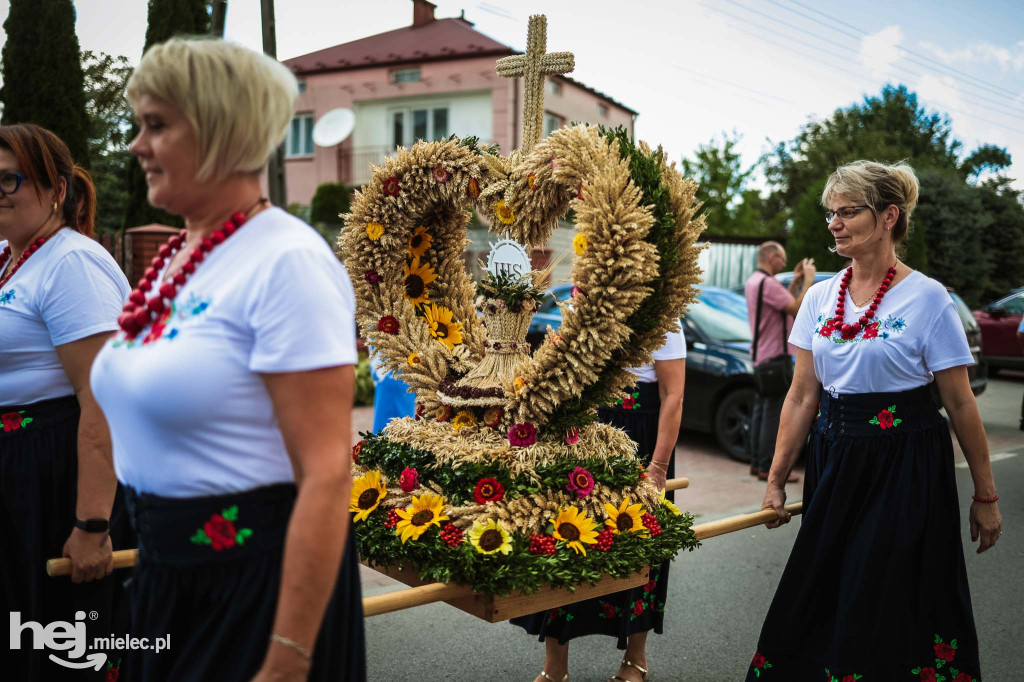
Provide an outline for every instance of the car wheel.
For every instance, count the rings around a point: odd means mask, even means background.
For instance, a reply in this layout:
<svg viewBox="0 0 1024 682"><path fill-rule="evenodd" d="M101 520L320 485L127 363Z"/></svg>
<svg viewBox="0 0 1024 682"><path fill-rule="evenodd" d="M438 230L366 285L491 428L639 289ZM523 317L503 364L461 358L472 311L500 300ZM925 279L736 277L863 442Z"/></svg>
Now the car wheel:
<svg viewBox="0 0 1024 682"><path fill-rule="evenodd" d="M749 463L750 459L748 446L751 436L751 421L754 402L757 394L753 388L745 387L729 392L720 403L716 412L714 427L714 434L719 445L732 459L742 462Z"/></svg>

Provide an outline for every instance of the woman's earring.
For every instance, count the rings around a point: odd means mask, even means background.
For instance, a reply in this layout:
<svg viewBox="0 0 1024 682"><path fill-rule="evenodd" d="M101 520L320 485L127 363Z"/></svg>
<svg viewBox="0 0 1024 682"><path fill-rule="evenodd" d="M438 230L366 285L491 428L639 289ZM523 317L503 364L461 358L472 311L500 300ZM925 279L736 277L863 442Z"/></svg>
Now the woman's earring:
<svg viewBox="0 0 1024 682"><path fill-rule="evenodd" d="M55 199L53 206L53 213L55 213L55 214L59 212L59 206L57 201Z"/></svg>

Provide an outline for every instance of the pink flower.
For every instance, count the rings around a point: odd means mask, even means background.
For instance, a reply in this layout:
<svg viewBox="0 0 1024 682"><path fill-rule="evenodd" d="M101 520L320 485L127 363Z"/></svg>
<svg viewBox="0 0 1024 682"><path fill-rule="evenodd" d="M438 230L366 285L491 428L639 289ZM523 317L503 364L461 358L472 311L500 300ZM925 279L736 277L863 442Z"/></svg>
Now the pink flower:
<svg viewBox="0 0 1024 682"><path fill-rule="evenodd" d="M570 492L574 492L578 497L582 498L587 496L593 491L595 483L593 478L589 471L581 467L577 467L569 474L567 488Z"/></svg>
<svg viewBox="0 0 1024 682"><path fill-rule="evenodd" d="M508 439L513 446L524 447L530 446L536 442L536 427L531 423L521 423L513 426L508 433Z"/></svg>
<svg viewBox="0 0 1024 682"><path fill-rule="evenodd" d="M579 440L579 432L578 427L572 426L567 429L565 434L564 441L568 445L572 445L576 444Z"/></svg>
<svg viewBox="0 0 1024 682"><path fill-rule="evenodd" d="M433 172L433 176L436 182L441 183L445 183L450 177L450 173L440 164L439 164L434 167Z"/></svg>
<svg viewBox="0 0 1024 682"><path fill-rule="evenodd" d="M400 486L403 492L408 493L414 490L418 485L418 473L416 468L404 468L400 475Z"/></svg>

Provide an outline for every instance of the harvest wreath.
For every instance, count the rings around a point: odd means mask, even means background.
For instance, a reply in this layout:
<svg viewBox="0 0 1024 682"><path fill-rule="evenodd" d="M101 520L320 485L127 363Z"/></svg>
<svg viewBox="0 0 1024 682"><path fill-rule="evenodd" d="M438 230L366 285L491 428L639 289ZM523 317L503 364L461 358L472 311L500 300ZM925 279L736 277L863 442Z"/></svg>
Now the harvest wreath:
<svg viewBox="0 0 1024 682"><path fill-rule="evenodd" d="M624 131L579 125L557 131L541 142L528 115L523 148L503 157L472 139L420 142L386 160L356 197L338 245L355 285L358 325L382 362L416 392L416 416L394 420L377 435L366 435L354 450L354 485L350 503L362 558L378 564L410 564L425 579L462 583L489 594L536 590L542 583L570 587L608 575L618 577L697 546L690 515L681 513L647 479L633 443L622 431L596 422L596 407L612 404L636 381L627 368L646 363L695 297L699 275L696 240L705 225L694 198L697 187L666 162L664 152L633 141ZM563 324L532 352L524 337L541 293L536 272L517 278L493 272L475 288L464 264L469 206L475 205L494 231L530 247L543 245L570 207L576 218L571 302L562 305ZM527 58L533 53L544 18L533 17ZM514 72L501 60L498 74Z"/></svg>

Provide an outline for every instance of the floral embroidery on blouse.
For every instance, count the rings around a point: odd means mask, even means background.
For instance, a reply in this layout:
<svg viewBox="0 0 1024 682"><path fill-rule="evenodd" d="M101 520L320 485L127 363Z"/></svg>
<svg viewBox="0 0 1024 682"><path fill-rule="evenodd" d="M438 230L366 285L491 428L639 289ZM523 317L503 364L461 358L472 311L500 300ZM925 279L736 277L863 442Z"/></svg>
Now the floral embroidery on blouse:
<svg viewBox="0 0 1024 682"><path fill-rule="evenodd" d="M756 677L760 678L761 673L773 667L771 663L767 661L763 655L759 652L756 652L753 657L751 664L751 666L754 670Z"/></svg>
<svg viewBox="0 0 1024 682"><path fill-rule="evenodd" d="M12 288L0 293L0 305L9 305L16 297L15 290Z"/></svg>
<svg viewBox="0 0 1024 682"><path fill-rule="evenodd" d="M129 349L151 344L162 339L172 340L178 335L184 323L188 322L202 315L209 307L212 302L208 299L202 299L193 292L181 302L172 302L167 310L158 317L149 328L132 340L127 339L124 332L119 332L113 344L114 348L124 347Z"/></svg>
<svg viewBox="0 0 1024 682"><path fill-rule="evenodd" d="M213 514L210 518L190 539L192 543L202 545L211 545L216 552L231 548L237 545L244 545L246 539L253 535L253 531L248 528L236 529L234 523L238 517L238 506L234 505L226 509L222 510L221 514Z"/></svg>
<svg viewBox="0 0 1024 682"><path fill-rule="evenodd" d="M891 315L883 320L877 320L870 323L856 335L844 335L842 331L843 321L836 318L830 318L823 314L819 314L816 323L815 334L828 339L835 343L859 342L879 338L885 340L889 339L892 335L902 333L907 327L904 317L897 318Z"/></svg>
<svg viewBox="0 0 1024 682"><path fill-rule="evenodd" d="M897 406L893 405L880 412L867 423L879 426L883 430L898 426L903 420L894 418L894 414Z"/></svg>
<svg viewBox="0 0 1024 682"><path fill-rule="evenodd" d="M4 432L9 432L21 429L25 427L33 421L33 417L23 417L25 410L7 413L0 415L0 422L2 422Z"/></svg>
<svg viewBox="0 0 1024 682"><path fill-rule="evenodd" d="M978 680L967 673L952 666L957 652L957 639L952 639L949 643L944 642L940 635L936 634L934 640L933 649L935 666L919 666L909 671L923 682L978 682ZM944 672L948 673L948 677Z"/></svg>

